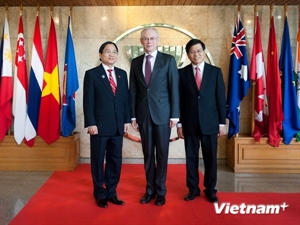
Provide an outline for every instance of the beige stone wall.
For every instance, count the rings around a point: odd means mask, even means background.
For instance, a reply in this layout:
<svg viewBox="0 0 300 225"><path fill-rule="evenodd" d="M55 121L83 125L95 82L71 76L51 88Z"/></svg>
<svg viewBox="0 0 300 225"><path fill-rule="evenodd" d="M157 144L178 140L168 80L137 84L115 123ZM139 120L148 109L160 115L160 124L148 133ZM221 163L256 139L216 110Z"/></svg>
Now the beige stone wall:
<svg viewBox="0 0 300 225"><path fill-rule="evenodd" d="M127 7L73 7L72 17L73 37L74 41L80 86L76 95L77 103L77 124L76 131L81 132L81 157L89 157L89 138L83 126L82 93L83 80L85 71L99 64L98 55L98 50L101 44L108 40L112 41L128 30L138 26L154 23L166 23L184 29L204 41L213 59L214 64L222 68L225 83L227 88L229 57L233 30L237 13L237 7L227 6L165 6ZM58 43L59 65L59 73L62 81L69 7L54 7L53 16L55 22ZM23 15L28 72L30 67L33 31L35 22L36 12L36 7L24 7ZM250 64L254 32L254 6L241 6L241 17L247 36L248 59ZM126 50L126 45L139 45L139 39L140 30L127 36L117 43L120 51L117 66L124 68L129 73L130 64L127 57ZM166 28L158 28L161 38L160 45L185 45L190 37L181 32ZM251 89L242 103L240 121L241 125L240 134L251 134ZM261 19L261 30L265 62L267 61L266 57L268 42L270 14L270 6L258 6L258 12ZM298 6L288 6L288 17L292 47L294 57L299 19L298 18ZM19 7L10 7L9 12L9 24L13 57L14 59L19 19ZM44 56L46 51L50 20L50 7L40 7L40 21ZM123 158L128 159L139 159L143 157L140 143L125 139ZM274 12L278 50L280 50L284 21L284 13L283 6L274 6ZM183 140L170 143L169 159L185 159ZM221 159L226 158L226 137L221 137L219 143L218 157ZM5 7L0 7L0 27L3 28ZM176 137L176 130L173 128L171 137ZM138 136L139 135L131 130L131 134Z"/></svg>

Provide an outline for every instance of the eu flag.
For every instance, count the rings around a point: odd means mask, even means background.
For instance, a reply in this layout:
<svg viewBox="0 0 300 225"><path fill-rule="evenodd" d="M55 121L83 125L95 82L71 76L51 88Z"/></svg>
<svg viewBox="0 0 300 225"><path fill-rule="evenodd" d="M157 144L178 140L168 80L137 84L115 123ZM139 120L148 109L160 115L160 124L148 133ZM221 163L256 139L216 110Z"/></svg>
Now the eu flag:
<svg viewBox="0 0 300 225"><path fill-rule="evenodd" d="M295 77L293 71L293 66L290 39L288 21L286 16L282 40L280 59L279 60L279 65L282 76L282 103L284 118L282 125L283 125L283 142L286 144L290 144L294 136L300 129L300 120L297 107L296 88L296 82Z"/></svg>
<svg viewBox="0 0 300 225"><path fill-rule="evenodd" d="M232 44L230 56L230 61L228 81L227 104L227 117L229 120L229 124L228 139L237 134L240 128L239 124L240 112L240 103L247 94L248 90L250 86L250 82L248 76L249 73L248 68L248 63L246 47L246 35L242 23L238 14L235 26L232 40Z"/></svg>
<svg viewBox="0 0 300 225"><path fill-rule="evenodd" d="M67 39L66 43L65 60L64 72L63 87L63 94L62 101L63 105L62 112L62 136L66 137L71 135L76 126L76 122L75 101L75 92L78 90L79 86L76 63L74 47L73 43L71 27L71 19L69 15L68 24Z"/></svg>

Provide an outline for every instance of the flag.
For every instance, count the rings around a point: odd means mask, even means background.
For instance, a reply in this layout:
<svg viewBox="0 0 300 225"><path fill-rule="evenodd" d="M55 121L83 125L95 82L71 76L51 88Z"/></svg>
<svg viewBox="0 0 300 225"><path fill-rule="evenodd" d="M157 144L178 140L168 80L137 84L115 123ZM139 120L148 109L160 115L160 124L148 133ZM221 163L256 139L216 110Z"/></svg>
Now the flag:
<svg viewBox="0 0 300 225"><path fill-rule="evenodd" d="M1 123L0 130L0 142L3 140L6 134L12 123L12 115L11 102L13 94L12 68L12 54L11 49L9 29L9 25L7 19L7 15L5 17L2 40L1 47L1 58L2 56L1 65L1 71L0 94L0 125Z"/></svg>
<svg viewBox="0 0 300 225"><path fill-rule="evenodd" d="M14 124L13 129L14 127L14 138L17 143L21 144L25 136L25 123L27 115L27 98L28 82L27 73L26 60L24 36L23 27L23 22L22 15L20 15L19 20L18 36L16 49L15 62L14 84L13 89L13 106Z"/></svg>
<svg viewBox="0 0 300 225"><path fill-rule="evenodd" d="M238 14L235 25L230 56L230 61L228 81L227 106L227 117L229 120L229 124L228 139L235 135L239 132L240 103L247 94L248 90L250 86L250 82L248 76L248 63L246 47L246 36L239 14Z"/></svg>
<svg viewBox="0 0 300 225"><path fill-rule="evenodd" d="M3 28L2 39L1 37L0 52L0 89L1 87L1 75L2 71L3 59L3 49L4 45L3 47L4 43L4 39L3 41L4 34L4 30ZM1 91L0 94L1 96Z"/></svg>
<svg viewBox="0 0 300 225"><path fill-rule="evenodd" d="M43 64L43 55L41 38L39 20L39 16L36 16L36 19L34 31L32 51L31 64L29 83L28 98L28 108L27 112L28 114L26 119L25 128L25 142L28 146L32 147L34 144L34 140L37 134L38 120L39 113L40 107L41 96L43 81L43 75L44 71Z"/></svg>
<svg viewBox="0 0 300 225"><path fill-rule="evenodd" d="M279 65L282 76L282 106L284 118L282 125L283 133L283 142L289 145L295 135L300 129L300 118L298 114L297 102L296 91L296 82L293 70L292 54L290 40L289 29L287 17L285 17L285 22L283 34L282 39L281 52L279 61Z"/></svg>
<svg viewBox="0 0 300 225"><path fill-rule="evenodd" d="M297 43L295 57L295 64L294 69L295 75L295 79L297 82L297 100L298 116L300 116L300 27L298 28ZM296 139L299 143L300 141L300 131L298 131L296 135Z"/></svg>
<svg viewBox="0 0 300 225"><path fill-rule="evenodd" d="M269 117L268 126L269 124L268 131L269 131L268 136L268 140L269 144L273 146L278 147L281 139L280 134L282 130L283 113L282 112L282 99L280 81L280 74L278 60L278 56L276 38L274 22L274 18L272 15L270 23L269 41L268 46L267 70L267 92L269 103Z"/></svg>
<svg viewBox="0 0 300 225"><path fill-rule="evenodd" d="M76 121L75 98L75 92L78 90L79 86L77 71L76 63L75 54L72 35L71 19L69 15L68 23L68 27L66 44L65 57L64 73L63 86L62 109L62 136L66 136L66 137L71 135L76 126Z"/></svg>
<svg viewBox="0 0 300 225"><path fill-rule="evenodd" d="M257 14L256 19L256 29L253 46L252 56L250 68L250 79L256 82L255 97L254 98L255 104L255 116L253 136L256 141L259 142L261 137L265 136L267 133L267 117L269 113L268 110L268 105L266 91L266 79L264 61L262 46L261 39L260 26L259 17Z"/></svg>
<svg viewBox="0 0 300 225"><path fill-rule="evenodd" d="M51 16L51 20L49 33L47 50L44 71L43 82L43 86L41 99L39 116L38 125L38 135L48 144L55 142L60 136L60 97L59 82L58 63L58 59L57 44L55 27L54 22Z"/></svg>

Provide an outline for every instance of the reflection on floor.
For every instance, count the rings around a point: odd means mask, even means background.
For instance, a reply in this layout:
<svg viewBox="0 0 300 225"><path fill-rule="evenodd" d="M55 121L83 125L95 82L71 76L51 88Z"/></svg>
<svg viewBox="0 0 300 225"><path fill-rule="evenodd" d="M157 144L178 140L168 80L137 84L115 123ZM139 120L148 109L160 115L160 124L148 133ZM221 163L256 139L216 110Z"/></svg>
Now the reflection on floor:
<svg viewBox="0 0 300 225"><path fill-rule="evenodd" d="M51 176L52 172L10 171L0 171L0 225L7 225L13 219L29 200L46 181ZM220 192L281 192L283 193L294 192L300 193L300 174L234 174L226 165L222 164L218 166L218 175L217 190ZM203 165L200 165L200 170L203 171Z"/></svg>

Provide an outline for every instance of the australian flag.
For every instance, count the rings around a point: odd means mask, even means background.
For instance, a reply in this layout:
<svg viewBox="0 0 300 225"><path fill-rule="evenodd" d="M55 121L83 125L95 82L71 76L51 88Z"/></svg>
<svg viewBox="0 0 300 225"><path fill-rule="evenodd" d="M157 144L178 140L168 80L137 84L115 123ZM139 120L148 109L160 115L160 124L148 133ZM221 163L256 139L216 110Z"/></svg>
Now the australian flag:
<svg viewBox="0 0 300 225"><path fill-rule="evenodd" d="M240 115L240 103L247 94L250 86L249 75L248 61L247 57L246 42L246 36L239 14L238 14L235 26L232 40L232 44L230 56L230 62L228 80L227 105L227 117L229 121L228 139L235 135L239 132L240 127L239 123Z"/></svg>
<svg viewBox="0 0 300 225"><path fill-rule="evenodd" d="M69 24L67 34L66 48L65 55L64 77L63 84L63 93L62 102L63 106L62 111L62 136L66 137L71 135L76 126L75 100L75 92L78 90L79 86L75 56L75 54L72 36L71 22L71 18L69 16Z"/></svg>

